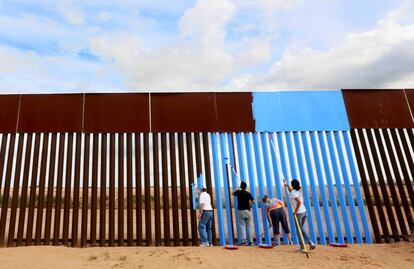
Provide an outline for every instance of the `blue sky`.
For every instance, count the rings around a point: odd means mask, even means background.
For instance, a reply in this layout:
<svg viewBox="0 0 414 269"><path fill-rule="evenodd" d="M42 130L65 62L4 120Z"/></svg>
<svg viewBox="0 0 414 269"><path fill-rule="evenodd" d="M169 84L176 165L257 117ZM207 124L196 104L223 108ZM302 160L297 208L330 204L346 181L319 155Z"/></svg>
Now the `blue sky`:
<svg viewBox="0 0 414 269"><path fill-rule="evenodd" d="M414 1L400 0L357 1L317 0L233 0L161 1L153 0L135 1L127 0L111 1L41 0L37 1L9 0L0 0L0 93L93 92L188 91L212 91L291 90L356 88L414 88Z"/></svg>

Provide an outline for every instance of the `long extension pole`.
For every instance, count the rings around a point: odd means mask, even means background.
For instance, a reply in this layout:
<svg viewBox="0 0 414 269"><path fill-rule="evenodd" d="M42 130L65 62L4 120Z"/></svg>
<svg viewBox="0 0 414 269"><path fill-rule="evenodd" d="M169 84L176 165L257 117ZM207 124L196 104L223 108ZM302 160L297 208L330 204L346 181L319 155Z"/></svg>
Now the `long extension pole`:
<svg viewBox="0 0 414 269"><path fill-rule="evenodd" d="M296 214L293 213L294 220L297 227L297 230L301 239L302 244L306 257L309 258L308 249L305 243L301 229L297 218ZM293 205L292 201L290 199L288 194L289 192L287 185L284 182L284 185L286 193L286 198L289 202L291 206L292 210L294 208ZM277 151L274 143L272 138L268 132L268 134L269 138L272 145L272 147L276 156L279 155ZM283 171L284 170L279 170L282 171L282 175L285 179L284 173L283 175ZM278 168L280 169L280 167Z"/></svg>

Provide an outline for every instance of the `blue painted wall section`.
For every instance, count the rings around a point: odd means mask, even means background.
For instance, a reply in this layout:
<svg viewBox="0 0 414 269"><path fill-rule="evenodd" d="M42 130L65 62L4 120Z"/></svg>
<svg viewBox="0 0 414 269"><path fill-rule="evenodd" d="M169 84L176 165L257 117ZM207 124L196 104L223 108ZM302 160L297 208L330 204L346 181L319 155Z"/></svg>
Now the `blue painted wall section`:
<svg viewBox="0 0 414 269"><path fill-rule="evenodd" d="M260 132L287 131L345 131L350 129L349 123L342 94L340 90L334 91L294 91L266 92L253 92L253 116L255 120L256 131Z"/></svg>

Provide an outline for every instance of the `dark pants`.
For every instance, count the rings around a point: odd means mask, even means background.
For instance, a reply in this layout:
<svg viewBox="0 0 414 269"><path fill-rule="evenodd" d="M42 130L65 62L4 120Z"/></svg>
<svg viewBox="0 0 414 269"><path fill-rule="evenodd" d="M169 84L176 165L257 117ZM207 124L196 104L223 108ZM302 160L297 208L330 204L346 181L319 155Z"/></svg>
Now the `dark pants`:
<svg viewBox="0 0 414 269"><path fill-rule="evenodd" d="M281 223L283 230L286 234L291 232L290 231L288 225L286 214L284 210L284 208L280 207L282 208L275 209L271 211L270 212L270 216L272 221L273 229L275 235L279 234L279 222Z"/></svg>

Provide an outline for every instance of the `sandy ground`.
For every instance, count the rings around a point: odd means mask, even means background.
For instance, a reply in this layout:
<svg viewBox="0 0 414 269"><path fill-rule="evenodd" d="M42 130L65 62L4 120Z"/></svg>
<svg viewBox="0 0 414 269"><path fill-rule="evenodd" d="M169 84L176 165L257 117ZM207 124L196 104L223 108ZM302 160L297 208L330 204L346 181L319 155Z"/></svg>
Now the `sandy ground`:
<svg viewBox="0 0 414 269"><path fill-rule="evenodd" d="M319 246L312 251L309 259L297 251L297 246L282 246L272 249L261 249L254 247L243 247L238 250L225 250L220 247L203 248L193 247L167 247L89 248L82 249L78 248L54 247L25 247L0 249L0 268L57 268L161 268L167 268L171 265L174 269L181 268L272 268L280 267L289 268L386 268L414 268L414 243L399 243L395 244L367 245L352 245L347 248L335 248L327 246Z"/></svg>

